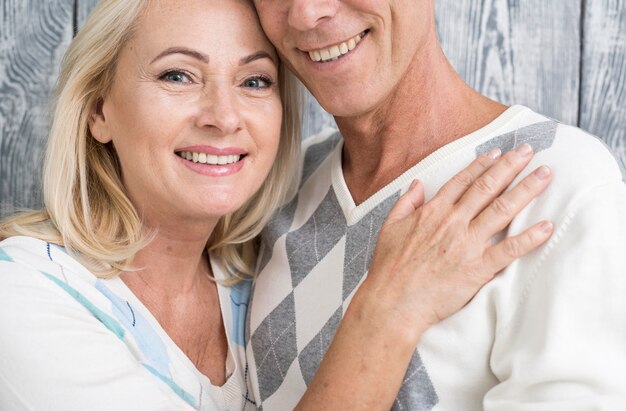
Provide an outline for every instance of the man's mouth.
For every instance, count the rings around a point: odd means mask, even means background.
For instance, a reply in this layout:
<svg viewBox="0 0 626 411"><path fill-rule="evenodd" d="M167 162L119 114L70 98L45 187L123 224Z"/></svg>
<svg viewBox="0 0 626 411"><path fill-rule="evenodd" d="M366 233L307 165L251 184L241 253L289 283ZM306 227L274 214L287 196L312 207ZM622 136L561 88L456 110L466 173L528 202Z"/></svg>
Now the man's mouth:
<svg viewBox="0 0 626 411"><path fill-rule="evenodd" d="M312 61L319 62L327 62L336 60L344 56L354 49L357 45L369 31L368 29L345 41L325 48L314 50L308 52L309 57Z"/></svg>
<svg viewBox="0 0 626 411"><path fill-rule="evenodd" d="M211 165L224 165L237 163L245 155L214 155L203 153L185 151L175 153L179 156L186 160L191 161L195 163L199 163Z"/></svg>

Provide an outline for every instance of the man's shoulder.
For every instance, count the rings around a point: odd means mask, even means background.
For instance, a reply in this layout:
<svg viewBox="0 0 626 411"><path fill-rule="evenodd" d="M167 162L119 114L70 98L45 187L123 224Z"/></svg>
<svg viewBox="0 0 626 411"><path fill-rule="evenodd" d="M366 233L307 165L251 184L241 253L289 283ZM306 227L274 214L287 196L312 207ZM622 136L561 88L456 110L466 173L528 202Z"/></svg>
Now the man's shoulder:
<svg viewBox="0 0 626 411"><path fill-rule="evenodd" d="M564 124L558 124L552 149L546 151L545 156L547 162L559 171L568 175L570 180L577 180L578 184L584 184L595 185L614 180L624 180L624 166L622 160L615 155L603 140L577 127ZM539 160L543 157L538 154Z"/></svg>
<svg viewBox="0 0 626 411"><path fill-rule="evenodd" d="M511 150L520 145L527 143L531 145L535 152L534 163L544 164L553 168L556 173L567 175L569 180L575 180L577 184L596 184L605 180L624 179L624 167L622 159L615 155L603 140L580 128L560 122L523 106L515 106L507 113L508 117L502 116L506 121L505 126L500 128L499 132L476 146L476 154L485 153L497 146L504 152Z"/></svg>
<svg viewBox="0 0 626 411"><path fill-rule="evenodd" d="M303 139L302 146L302 152L305 153L313 147L324 143L328 144L332 141L334 141L336 145L342 138L340 133L338 129L331 127L326 127L316 134L307 137Z"/></svg>
<svg viewBox="0 0 626 411"><path fill-rule="evenodd" d="M332 128L326 128L319 133L304 140L302 147L303 165L301 182L304 182L332 155L343 140L339 130Z"/></svg>

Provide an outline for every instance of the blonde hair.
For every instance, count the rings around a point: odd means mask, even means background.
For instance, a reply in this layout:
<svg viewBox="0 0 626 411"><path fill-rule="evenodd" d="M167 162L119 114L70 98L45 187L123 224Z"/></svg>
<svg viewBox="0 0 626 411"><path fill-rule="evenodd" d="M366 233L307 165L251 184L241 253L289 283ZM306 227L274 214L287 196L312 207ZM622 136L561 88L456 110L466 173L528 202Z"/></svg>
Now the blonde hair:
<svg viewBox="0 0 626 411"><path fill-rule="evenodd" d="M88 124L90 113L108 92L115 76L116 64L120 51L133 35L136 23L148 0L103 0L96 7L70 45L62 61L56 92L55 108L43 168L44 209L17 214L0 222L0 237L25 235L61 245L99 277L105 278L114 276L125 270L132 270L131 262L134 256L150 240L142 229L141 218L125 193L122 183L119 162L111 143L101 144L91 135ZM295 178L300 148L301 93L299 84L293 75L282 64L279 68L279 83L283 112L280 142L276 159L263 185L240 209L221 218L210 238L208 248L232 274L232 282L252 276L256 254L256 238L275 210L296 192Z"/></svg>

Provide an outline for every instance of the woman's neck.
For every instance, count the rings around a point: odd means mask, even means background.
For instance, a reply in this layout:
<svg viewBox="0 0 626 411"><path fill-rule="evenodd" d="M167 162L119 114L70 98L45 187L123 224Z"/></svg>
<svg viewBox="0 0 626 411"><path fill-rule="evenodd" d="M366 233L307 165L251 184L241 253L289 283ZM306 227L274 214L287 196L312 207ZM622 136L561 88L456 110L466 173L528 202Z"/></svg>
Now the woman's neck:
<svg viewBox="0 0 626 411"><path fill-rule="evenodd" d="M121 273L121 279L151 313L176 345L180 348L201 373L207 376L214 385L221 385L226 381L225 364L228 348L221 312L217 284L212 279L212 272L206 247L210 233L202 235L197 232L195 236L192 230L171 230L161 227L148 245L138 252L132 264L137 270Z"/></svg>

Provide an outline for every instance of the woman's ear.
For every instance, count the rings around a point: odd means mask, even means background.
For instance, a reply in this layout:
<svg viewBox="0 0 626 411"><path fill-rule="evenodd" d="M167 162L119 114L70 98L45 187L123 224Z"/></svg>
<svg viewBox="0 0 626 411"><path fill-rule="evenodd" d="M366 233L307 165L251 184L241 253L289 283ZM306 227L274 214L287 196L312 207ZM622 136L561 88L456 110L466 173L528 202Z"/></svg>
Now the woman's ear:
<svg viewBox="0 0 626 411"><path fill-rule="evenodd" d="M88 122L90 131L93 137L98 141L103 144L109 143L112 139L110 128L107 122L104 111L104 99L99 99L95 105L91 109Z"/></svg>

